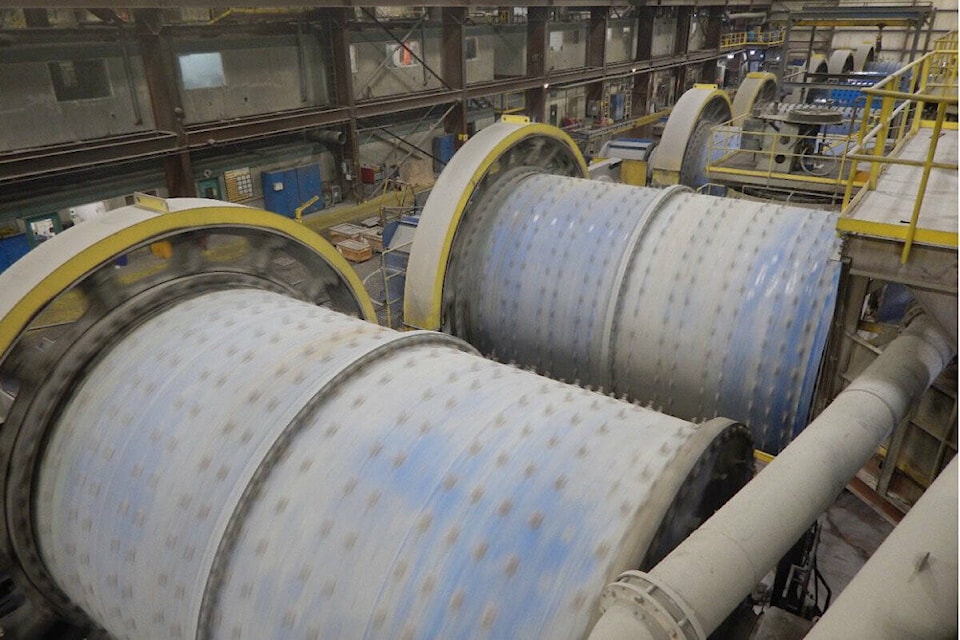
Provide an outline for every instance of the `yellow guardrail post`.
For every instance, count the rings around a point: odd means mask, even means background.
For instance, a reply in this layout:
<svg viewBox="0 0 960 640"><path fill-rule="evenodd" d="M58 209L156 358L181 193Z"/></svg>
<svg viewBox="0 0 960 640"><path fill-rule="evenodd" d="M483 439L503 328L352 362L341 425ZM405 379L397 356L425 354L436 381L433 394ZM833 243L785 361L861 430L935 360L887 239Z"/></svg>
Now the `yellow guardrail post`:
<svg viewBox="0 0 960 640"><path fill-rule="evenodd" d="M917 93L921 95L926 93L930 68L930 62L933 57L928 55L924 57L920 66L919 81ZM923 111L925 103L918 99L914 108L914 117L911 128L911 132L915 134L919 131Z"/></svg>
<svg viewBox="0 0 960 640"><path fill-rule="evenodd" d="M889 130L890 122L890 117L894 104L894 98L889 96L883 96L881 102L881 110L879 118L880 129L875 139L873 155L878 158L882 157L884 152ZM878 179L880 171L880 162L874 161L870 166L869 181L870 189L876 189Z"/></svg>
<svg viewBox="0 0 960 640"><path fill-rule="evenodd" d="M916 234L917 224L933 162L935 157L939 138L946 111L947 102L939 101L936 118L928 150L916 199L914 205L907 234L901 256L901 263L905 264L908 260L911 248Z"/></svg>
<svg viewBox="0 0 960 640"><path fill-rule="evenodd" d="M766 177L768 186L772 177L774 163L778 148L779 135L773 135L773 145L770 154L770 159L768 163L768 168Z"/></svg>
<svg viewBox="0 0 960 640"><path fill-rule="evenodd" d="M868 130L870 119L870 106L872 102L872 98L866 95L862 119L858 133L858 139L854 149L862 151L863 144ZM858 166L858 162L854 159L850 163L849 175L842 205L841 211L845 211L849 205L852 195ZM844 156L850 153L849 149Z"/></svg>

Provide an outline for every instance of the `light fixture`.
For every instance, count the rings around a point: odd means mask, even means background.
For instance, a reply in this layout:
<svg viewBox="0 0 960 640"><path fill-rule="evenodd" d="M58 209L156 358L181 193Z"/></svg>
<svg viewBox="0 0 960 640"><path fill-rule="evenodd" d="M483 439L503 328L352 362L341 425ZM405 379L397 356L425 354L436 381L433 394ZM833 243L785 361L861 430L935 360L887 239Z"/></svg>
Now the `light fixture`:
<svg viewBox="0 0 960 640"><path fill-rule="evenodd" d="M749 50L749 55L752 56L756 54L756 50Z"/></svg>
<svg viewBox="0 0 960 640"><path fill-rule="evenodd" d="M733 59L735 57L734 54L728 54L727 57L727 59Z"/></svg>
<svg viewBox="0 0 960 640"><path fill-rule="evenodd" d="M543 86L544 90L545 89L549 88L549 83L544 83Z"/></svg>

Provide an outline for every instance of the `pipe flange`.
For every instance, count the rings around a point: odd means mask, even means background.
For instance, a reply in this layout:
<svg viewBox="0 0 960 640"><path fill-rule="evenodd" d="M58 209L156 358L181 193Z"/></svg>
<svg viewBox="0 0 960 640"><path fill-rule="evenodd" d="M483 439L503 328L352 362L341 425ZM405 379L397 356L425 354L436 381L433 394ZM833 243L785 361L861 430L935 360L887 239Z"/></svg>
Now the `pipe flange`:
<svg viewBox="0 0 960 640"><path fill-rule="evenodd" d="M410 252L404 296L404 323L410 326L423 329L436 330L441 327L442 290L452 245L461 221L475 204L483 200L490 187L514 168L527 167L551 174L582 178L588 175L586 162L573 140L559 129L540 124L525 124L510 122L498 122L480 132L460 149L439 177L424 208Z"/></svg>
<svg viewBox="0 0 960 640"><path fill-rule="evenodd" d="M698 528L753 478L755 471L753 440L750 430L742 423L724 418L716 418L701 425L701 429L720 432L699 457L679 488L674 499L647 547L647 552L639 567L644 570L653 568L678 545Z"/></svg>
<svg viewBox="0 0 960 640"><path fill-rule="evenodd" d="M614 606L626 607L652 637L658 640L705 640L707 636L694 615L682 601L663 586L656 583L649 574L636 571L629 571L620 575L617 581L606 586L601 594L600 605L601 615Z"/></svg>
<svg viewBox="0 0 960 640"><path fill-rule="evenodd" d="M364 317L376 317L357 276L332 246L302 226L273 214L239 206L210 206L210 200L169 201L164 213L134 206L119 209L49 240L19 261L0 277L0 384L14 397L0 433L0 505L0 554L9 565L16 584L33 605L82 624L86 620L49 577L36 542L32 504L35 467L42 454L47 430L89 365L119 336L167 305L210 290L241 287L271 290ZM137 264L121 271L115 262L123 257Z"/></svg>

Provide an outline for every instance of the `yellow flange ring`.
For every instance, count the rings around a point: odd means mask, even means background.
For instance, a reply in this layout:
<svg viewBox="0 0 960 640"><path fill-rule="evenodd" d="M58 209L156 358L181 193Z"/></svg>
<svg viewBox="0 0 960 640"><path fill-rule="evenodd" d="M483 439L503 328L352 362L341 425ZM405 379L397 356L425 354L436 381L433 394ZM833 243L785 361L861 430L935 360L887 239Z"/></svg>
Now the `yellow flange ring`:
<svg viewBox="0 0 960 640"><path fill-rule="evenodd" d="M115 210L98 219L82 223L65 233L48 240L16 262L0 276L0 356L5 354L34 317L59 295L98 267L128 252L133 248L183 231L207 228L231 228L255 230L286 239L308 248L317 254L335 270L348 288L364 318L376 322L376 316L372 303L359 278L343 257L324 239L304 226L282 216L257 209L200 199L172 199L167 201L173 209L185 205L190 207L163 213L132 206Z"/></svg>
<svg viewBox="0 0 960 640"><path fill-rule="evenodd" d="M499 173L508 166L528 166L542 168L545 172L584 178L588 173L586 163L575 142L560 129L547 125L510 122L499 122L484 129L461 148L440 175L423 210L411 250L406 276L404 303L404 323L410 326L423 329L436 330L441 327L441 299L447 264L457 230L476 190L487 177Z"/></svg>

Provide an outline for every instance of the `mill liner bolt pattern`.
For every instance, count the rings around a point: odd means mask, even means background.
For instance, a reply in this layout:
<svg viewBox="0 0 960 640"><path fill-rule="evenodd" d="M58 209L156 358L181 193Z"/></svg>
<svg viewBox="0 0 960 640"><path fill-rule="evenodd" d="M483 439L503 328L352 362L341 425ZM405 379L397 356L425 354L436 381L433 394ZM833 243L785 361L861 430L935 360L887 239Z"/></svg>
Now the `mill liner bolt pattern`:
<svg viewBox="0 0 960 640"><path fill-rule="evenodd" d="M678 186L655 190L585 180L534 166L501 167L488 156L503 152L489 140L515 135L520 125L501 123L482 131L456 155L438 182L435 194L466 175L476 188L458 210L446 199L429 198L412 249L406 292L406 322L424 328L442 328L501 360L532 366L546 375L595 387L645 403L686 420L730 416L749 425L760 448L773 452L781 450L806 424L836 298L840 268L834 214L788 206L698 195ZM446 256L434 248L446 236ZM440 284L422 274L439 272ZM476 151L489 155L478 163Z"/></svg>

